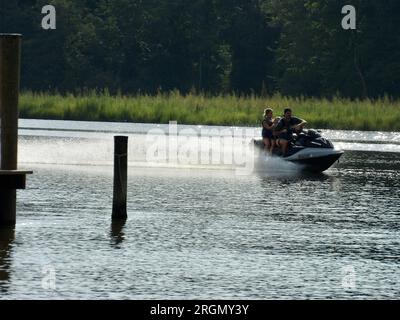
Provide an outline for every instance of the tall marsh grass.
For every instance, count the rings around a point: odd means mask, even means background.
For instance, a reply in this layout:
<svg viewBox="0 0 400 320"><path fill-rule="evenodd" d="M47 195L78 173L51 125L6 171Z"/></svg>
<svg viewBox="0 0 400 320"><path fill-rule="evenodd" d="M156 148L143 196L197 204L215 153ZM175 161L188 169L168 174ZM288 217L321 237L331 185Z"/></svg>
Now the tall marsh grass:
<svg viewBox="0 0 400 320"><path fill-rule="evenodd" d="M310 127L325 129L378 130L387 131L400 131L400 101L393 101L386 97L376 100L352 100L341 98L327 99L305 98L293 98L277 95L267 98L262 98L254 96L240 96L232 94L215 96L209 96L201 94L191 94L183 95L176 91L168 93L160 93L154 96L146 95L125 96L120 94L115 96L110 95L107 91L101 92L90 91L79 95L24 92L20 98L20 114L21 118L42 119L76 120L99 121L116 121L146 123L167 123L172 120L176 120L181 124L226 125L259 126L261 121L263 109L267 106L271 106L275 111L275 115L281 115L283 108L289 106L293 108L294 114L307 120Z"/></svg>

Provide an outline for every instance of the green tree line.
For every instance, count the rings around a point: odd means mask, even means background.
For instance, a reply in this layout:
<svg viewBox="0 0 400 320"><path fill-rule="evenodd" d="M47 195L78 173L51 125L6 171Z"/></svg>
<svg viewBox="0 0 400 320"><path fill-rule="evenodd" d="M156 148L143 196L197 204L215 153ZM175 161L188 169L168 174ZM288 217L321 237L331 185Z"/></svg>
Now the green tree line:
<svg viewBox="0 0 400 320"><path fill-rule="evenodd" d="M400 93L400 0L352 0L351 4L357 9L357 30L343 30L341 23L343 16L341 9L348 1L317 0L71 0L0 0L0 32L23 33L22 88L36 91L74 92L86 89L103 89L130 94L177 90L183 93L196 91L213 94L228 93L270 95L277 92L290 96L303 96L326 97L341 96L353 98L388 96L398 98ZM57 11L57 30L45 30L41 28L42 15L41 8L47 4L53 4Z"/></svg>

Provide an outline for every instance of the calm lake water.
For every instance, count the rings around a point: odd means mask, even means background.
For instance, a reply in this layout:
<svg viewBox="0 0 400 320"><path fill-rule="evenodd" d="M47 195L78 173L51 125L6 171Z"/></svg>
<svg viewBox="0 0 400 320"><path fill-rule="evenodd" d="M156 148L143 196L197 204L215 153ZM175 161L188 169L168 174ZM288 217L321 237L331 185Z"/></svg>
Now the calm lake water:
<svg viewBox="0 0 400 320"><path fill-rule="evenodd" d="M310 299L398 299L400 295L400 133L325 131L324 135L345 152L339 164L319 176L301 175L296 168L272 159L263 163L254 157L255 171L244 173L237 169L245 162L229 157L230 151L239 152L251 139L251 130L240 128L178 126L177 148L187 147L177 161L171 161L169 152L152 151L153 159L149 162L149 145L163 144L173 135L166 126L154 125L20 120L19 168L33 170L34 174L28 178L27 190L19 191L17 223L15 230L0 230L0 299ZM116 134L129 135L128 220L124 225L111 224L113 139ZM229 140L229 130L245 134L240 143ZM211 130L208 138L198 138L203 130ZM217 145L220 137L228 137L223 144ZM203 145L204 140L210 139L210 145ZM167 162L161 160L166 153Z"/></svg>

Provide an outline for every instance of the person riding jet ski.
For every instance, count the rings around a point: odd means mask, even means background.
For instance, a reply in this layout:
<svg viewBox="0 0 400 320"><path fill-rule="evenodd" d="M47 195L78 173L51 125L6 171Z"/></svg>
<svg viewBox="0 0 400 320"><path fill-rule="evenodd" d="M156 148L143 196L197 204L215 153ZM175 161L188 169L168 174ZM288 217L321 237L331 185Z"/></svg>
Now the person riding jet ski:
<svg viewBox="0 0 400 320"><path fill-rule="evenodd" d="M307 172L320 173L330 168L344 153L342 150L335 148L332 142L322 136L319 131L310 129L305 131L304 126L306 121L297 117L293 117L291 109L288 108L284 110L284 118L280 120L273 130L273 135L278 136L277 144L280 149L278 152L273 151L273 155L281 157L283 161L288 161L299 165L300 170ZM253 139L252 142L258 150L265 151L265 144L262 139ZM261 156L266 156L264 151Z"/></svg>
<svg viewBox="0 0 400 320"><path fill-rule="evenodd" d="M276 142L277 146L281 148L282 154L285 157L288 151L289 145L293 138L293 133L300 134L303 129L305 124L308 122L304 120L297 117L292 116L292 111L289 107L284 110L284 117L279 121L274 130L274 133L278 138Z"/></svg>

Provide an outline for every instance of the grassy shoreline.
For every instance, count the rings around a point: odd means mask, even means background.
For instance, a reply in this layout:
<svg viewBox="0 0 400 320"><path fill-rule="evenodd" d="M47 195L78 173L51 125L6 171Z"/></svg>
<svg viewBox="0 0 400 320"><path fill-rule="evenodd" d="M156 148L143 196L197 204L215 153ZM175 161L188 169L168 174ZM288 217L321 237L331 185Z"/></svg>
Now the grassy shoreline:
<svg viewBox="0 0 400 320"><path fill-rule="evenodd" d="M352 100L341 98L335 98L331 100L312 98L294 98L277 95L267 98L262 98L253 96L241 97L234 95L223 95L212 97L199 94L193 94L183 95L178 92L163 93L153 96L146 95L128 96L119 95L112 96L106 92L101 93L89 92L79 95L62 95L58 94L23 92L20 97L20 118L40 119L102 121L114 121L146 123L167 123L172 120L176 120L180 124L213 125L258 126L262 119L262 112L266 105L271 106L275 111L275 116L281 115L283 108L289 106L293 108L294 114L307 120L310 127L321 129L400 131L400 101L392 101L388 98L382 98L374 101L370 100Z"/></svg>

